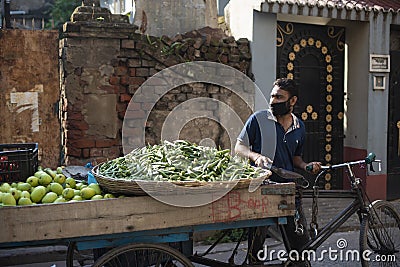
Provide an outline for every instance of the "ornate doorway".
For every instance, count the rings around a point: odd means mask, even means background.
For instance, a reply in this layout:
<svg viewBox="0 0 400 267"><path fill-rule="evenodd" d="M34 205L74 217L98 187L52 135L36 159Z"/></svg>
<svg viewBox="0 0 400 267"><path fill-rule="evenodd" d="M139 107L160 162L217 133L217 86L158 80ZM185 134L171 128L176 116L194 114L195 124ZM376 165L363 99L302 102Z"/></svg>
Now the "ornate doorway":
<svg viewBox="0 0 400 267"><path fill-rule="evenodd" d="M306 142L304 150L304 161L320 161L324 164L333 164L341 162L343 158L343 138L344 84L343 80L344 72L344 65L345 31L343 27L322 26L285 22L278 22L277 29L277 76L290 78L294 79L299 87L299 100L294 112L306 125ZM342 172L336 173L327 173L320 185L326 189L343 189ZM314 177L304 173L310 180Z"/></svg>

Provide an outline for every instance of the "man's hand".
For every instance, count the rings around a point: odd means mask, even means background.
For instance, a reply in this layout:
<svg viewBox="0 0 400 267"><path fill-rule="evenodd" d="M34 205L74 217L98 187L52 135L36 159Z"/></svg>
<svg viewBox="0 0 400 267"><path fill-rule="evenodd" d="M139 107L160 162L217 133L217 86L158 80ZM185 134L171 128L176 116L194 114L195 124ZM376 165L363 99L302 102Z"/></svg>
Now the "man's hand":
<svg viewBox="0 0 400 267"><path fill-rule="evenodd" d="M272 160L269 158L265 156L261 155L257 156L254 162L256 166L263 168L267 167L267 166L272 164Z"/></svg>
<svg viewBox="0 0 400 267"><path fill-rule="evenodd" d="M305 170L313 174L317 174L320 171L321 167L321 162L308 162L310 163L306 164ZM310 171L308 170L311 169Z"/></svg>

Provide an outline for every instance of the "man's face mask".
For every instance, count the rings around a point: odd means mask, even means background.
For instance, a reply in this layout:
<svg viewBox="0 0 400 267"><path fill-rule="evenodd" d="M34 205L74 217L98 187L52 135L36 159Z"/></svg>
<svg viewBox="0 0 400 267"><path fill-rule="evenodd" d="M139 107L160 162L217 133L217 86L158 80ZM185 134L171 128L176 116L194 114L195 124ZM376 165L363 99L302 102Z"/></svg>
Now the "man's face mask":
<svg viewBox="0 0 400 267"><path fill-rule="evenodd" d="M274 116L280 116L288 114L290 111L290 99L292 98L289 98L286 102L282 102L270 104L271 108L271 110Z"/></svg>

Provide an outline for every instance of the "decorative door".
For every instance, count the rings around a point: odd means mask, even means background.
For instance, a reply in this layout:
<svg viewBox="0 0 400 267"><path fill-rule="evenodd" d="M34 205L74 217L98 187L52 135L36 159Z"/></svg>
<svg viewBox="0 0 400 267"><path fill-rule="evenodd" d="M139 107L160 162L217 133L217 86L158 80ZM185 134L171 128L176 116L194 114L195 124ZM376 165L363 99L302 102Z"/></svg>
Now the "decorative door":
<svg viewBox="0 0 400 267"><path fill-rule="evenodd" d="M277 76L291 78L295 80L299 90L299 99L294 111L297 116L302 119L306 127L306 140L303 157L305 161L320 161L324 164L333 164L341 162L343 158L343 137L344 83L344 67L345 29L341 27L325 26L320 26L286 22L278 22L277 29ZM343 189L342 172L327 173L319 185L326 189ZM303 173L308 178L312 180L313 176Z"/></svg>
<svg viewBox="0 0 400 267"><path fill-rule="evenodd" d="M390 67L389 96L389 108L388 131L388 139L387 143L388 157L387 155L388 163L387 192L387 199L391 200L400 198L400 125L400 108L398 107L400 100L400 51L391 51L390 57L391 57L390 61L391 65Z"/></svg>

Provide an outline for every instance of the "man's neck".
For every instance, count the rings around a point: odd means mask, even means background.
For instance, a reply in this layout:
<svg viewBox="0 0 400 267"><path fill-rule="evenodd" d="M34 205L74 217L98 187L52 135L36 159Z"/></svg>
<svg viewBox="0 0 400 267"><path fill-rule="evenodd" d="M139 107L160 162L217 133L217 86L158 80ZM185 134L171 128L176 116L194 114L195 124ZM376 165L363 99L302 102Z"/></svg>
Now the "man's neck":
<svg viewBox="0 0 400 267"><path fill-rule="evenodd" d="M280 123L282 125L286 132L292 124L293 122L292 114L290 113L287 114L279 116L276 117L279 124Z"/></svg>

